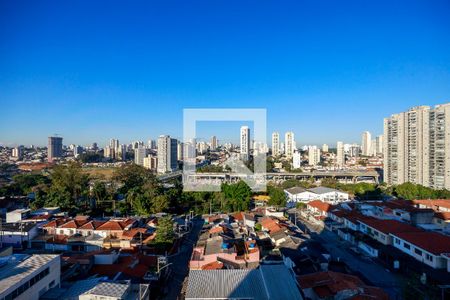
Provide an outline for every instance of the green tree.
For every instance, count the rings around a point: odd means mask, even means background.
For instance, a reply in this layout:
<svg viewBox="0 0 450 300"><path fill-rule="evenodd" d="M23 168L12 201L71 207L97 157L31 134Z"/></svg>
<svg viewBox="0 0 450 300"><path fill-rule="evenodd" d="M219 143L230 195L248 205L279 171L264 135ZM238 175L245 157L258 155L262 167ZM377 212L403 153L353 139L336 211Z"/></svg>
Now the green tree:
<svg viewBox="0 0 450 300"><path fill-rule="evenodd" d="M128 164L122 166L114 171L113 177L112 177L114 181L122 185L118 192L126 194L128 190L132 189L136 187L141 187L145 185L145 184L149 184L154 186L158 186L157 180L154 174L150 171L141 166L134 164Z"/></svg>
<svg viewBox="0 0 450 300"><path fill-rule="evenodd" d="M153 213L157 213L167 211L169 207L169 201L167 196L165 195L156 195L152 200L151 210Z"/></svg>
<svg viewBox="0 0 450 300"><path fill-rule="evenodd" d="M270 186L268 186L268 194L270 197L269 201L268 202L269 205L277 207L285 207L287 202L287 198L286 195L282 189L276 187Z"/></svg>
<svg viewBox="0 0 450 300"><path fill-rule="evenodd" d="M306 208L306 204L303 202L297 202L296 204L296 208L302 210L304 210Z"/></svg>
<svg viewBox="0 0 450 300"><path fill-rule="evenodd" d="M251 190L245 182L241 181L235 184L222 184L222 191L224 194L229 211L239 211L248 210L250 205L251 194Z"/></svg>
<svg viewBox="0 0 450 300"><path fill-rule="evenodd" d="M66 165L58 165L52 170L51 177L52 183L46 198L46 205L60 206L64 210L68 210L73 213L82 208L83 203L85 207L88 198L89 190L89 176L83 172L80 164L75 162L71 162Z"/></svg>
<svg viewBox="0 0 450 300"><path fill-rule="evenodd" d="M169 245L173 243L175 235L174 230L174 224L170 216L166 216L158 219L158 225L154 242L158 244Z"/></svg>

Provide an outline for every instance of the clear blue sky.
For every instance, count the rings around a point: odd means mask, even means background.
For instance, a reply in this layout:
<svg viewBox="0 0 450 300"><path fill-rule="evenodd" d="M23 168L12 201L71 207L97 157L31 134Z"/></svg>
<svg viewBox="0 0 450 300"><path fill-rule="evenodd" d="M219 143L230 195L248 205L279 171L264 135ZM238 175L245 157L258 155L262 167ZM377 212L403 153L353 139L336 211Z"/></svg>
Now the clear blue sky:
<svg viewBox="0 0 450 300"><path fill-rule="evenodd" d="M359 143L361 131L368 130L375 134L382 133L382 118L417 105L432 105L450 101L450 1L242 1L167 1L0 1L0 143L45 144L48 135L59 132L64 138L64 143L88 144L95 141L103 145L113 136L124 142L154 138L161 134L182 135L182 108L268 108L268 131L295 131L297 144L334 144L338 140ZM238 131L218 133L219 140L238 138Z"/></svg>

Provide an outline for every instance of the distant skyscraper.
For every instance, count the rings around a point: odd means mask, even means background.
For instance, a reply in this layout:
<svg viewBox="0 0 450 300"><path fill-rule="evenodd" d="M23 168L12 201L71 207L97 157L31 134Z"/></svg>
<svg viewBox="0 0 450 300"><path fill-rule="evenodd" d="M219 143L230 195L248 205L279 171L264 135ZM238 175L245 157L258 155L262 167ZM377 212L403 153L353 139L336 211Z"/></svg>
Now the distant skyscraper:
<svg viewBox="0 0 450 300"><path fill-rule="evenodd" d="M184 156L184 150L183 143L181 141L177 141L177 159L178 161L182 161Z"/></svg>
<svg viewBox="0 0 450 300"><path fill-rule="evenodd" d="M376 137L376 148L375 146L376 150L375 151L376 155L383 155L383 144L384 146L383 141L383 135L380 135Z"/></svg>
<svg viewBox="0 0 450 300"><path fill-rule="evenodd" d="M295 143L294 134L293 132L286 132L285 135L285 154L287 158L292 158L294 150L296 149Z"/></svg>
<svg viewBox="0 0 450 300"><path fill-rule="evenodd" d="M23 153L23 146L19 146L12 149L12 157L18 159L18 160L22 159Z"/></svg>
<svg viewBox="0 0 450 300"><path fill-rule="evenodd" d="M128 145L122 144L121 144L117 150L116 159L124 161L126 160L127 146Z"/></svg>
<svg viewBox="0 0 450 300"><path fill-rule="evenodd" d="M344 153L348 153L349 157L359 157L361 154L361 146L357 144L353 143L355 144L345 144L344 147ZM348 145L348 150L347 148Z"/></svg>
<svg viewBox="0 0 450 300"><path fill-rule="evenodd" d="M79 145L75 145L77 146L73 147L73 154L76 159L81 153L82 155L83 149L83 148Z"/></svg>
<svg viewBox="0 0 450 300"><path fill-rule="evenodd" d="M299 169L301 166L301 155L299 151L294 151L293 156L293 161L292 165L293 169Z"/></svg>
<svg viewBox="0 0 450 300"><path fill-rule="evenodd" d="M158 162L158 167L157 169L158 173L164 173L173 171L177 169L177 140L172 138L167 135L161 135L158 139L158 148L157 152Z"/></svg>
<svg viewBox="0 0 450 300"><path fill-rule="evenodd" d="M156 141L152 139L148 141L148 147L153 150L155 150L157 148Z"/></svg>
<svg viewBox="0 0 450 300"><path fill-rule="evenodd" d="M280 136L278 132L273 132L272 135L272 155L275 156L275 157L280 155Z"/></svg>
<svg viewBox="0 0 450 300"><path fill-rule="evenodd" d="M191 139L186 143L184 143L184 159L188 159L195 160L196 156L196 141L195 139ZM190 161L193 163L196 163L192 161Z"/></svg>
<svg viewBox="0 0 450 300"><path fill-rule="evenodd" d="M218 142L216 136L212 136L211 139L211 150L213 151L217 150L218 146Z"/></svg>
<svg viewBox="0 0 450 300"><path fill-rule="evenodd" d="M104 157L107 158L112 159L113 157L113 150L108 144L106 147L105 145L104 152Z"/></svg>
<svg viewBox="0 0 450 300"><path fill-rule="evenodd" d="M364 156L371 156L372 153L371 150L372 143L371 136L370 132L366 131L362 133L362 144L361 142L362 154Z"/></svg>
<svg viewBox="0 0 450 300"><path fill-rule="evenodd" d="M141 147L134 149L134 156L135 154L134 160L135 164L139 165L144 166L144 159L147 155L147 150L146 148L141 146Z"/></svg>
<svg viewBox="0 0 450 300"><path fill-rule="evenodd" d="M311 147L310 147L308 151L308 164L311 166L315 166L320 163L321 154L320 149L315 146Z"/></svg>
<svg viewBox="0 0 450 300"><path fill-rule="evenodd" d="M384 120L384 180L390 184L401 184L405 182L410 182L438 189L450 189L450 103L438 105L433 108L426 106L420 106L412 108L406 112L395 114Z"/></svg>
<svg viewBox="0 0 450 300"><path fill-rule="evenodd" d="M48 147L47 152L48 152L47 156L48 162L52 162L54 158L58 158L62 157L63 154L62 145L63 138L61 137L48 137Z"/></svg>
<svg viewBox="0 0 450 300"><path fill-rule="evenodd" d="M208 144L206 142L202 141L196 144L197 148L197 152L200 154L205 154L207 152L208 148Z"/></svg>
<svg viewBox="0 0 450 300"><path fill-rule="evenodd" d="M338 140L336 149L337 147L336 163L339 167L343 167L345 164L345 159L344 146L343 142L339 141Z"/></svg>
<svg viewBox="0 0 450 300"><path fill-rule="evenodd" d="M250 135L250 130L248 126L242 126L240 129L240 151L241 159L246 160L248 160L250 155L250 140L251 142Z"/></svg>
<svg viewBox="0 0 450 300"><path fill-rule="evenodd" d="M329 146L327 144L323 144L322 147L322 152L323 152L327 153L329 150Z"/></svg>

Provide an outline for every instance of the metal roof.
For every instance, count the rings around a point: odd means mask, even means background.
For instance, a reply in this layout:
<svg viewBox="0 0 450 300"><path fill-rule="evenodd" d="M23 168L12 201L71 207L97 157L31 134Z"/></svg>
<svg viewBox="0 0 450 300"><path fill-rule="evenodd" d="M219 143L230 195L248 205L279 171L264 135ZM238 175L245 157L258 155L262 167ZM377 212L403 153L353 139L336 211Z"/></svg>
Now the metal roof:
<svg viewBox="0 0 450 300"><path fill-rule="evenodd" d="M301 187L292 187L287 189L286 188L286 192L287 192L293 195L301 193L306 191L306 189Z"/></svg>
<svg viewBox="0 0 450 300"><path fill-rule="evenodd" d="M3 262L0 268L0 295L10 288L11 286L15 285L45 266L49 263L54 260L59 260L59 255L52 255L48 254L42 255L36 254L31 256L19 254L16 254L8 257L2 258Z"/></svg>
<svg viewBox="0 0 450 300"><path fill-rule="evenodd" d="M318 194L321 194L333 192L339 192L341 191L331 188L325 187L319 186L321 187L317 187L308 189L308 191Z"/></svg>
<svg viewBox="0 0 450 300"><path fill-rule="evenodd" d="M97 284L95 287L88 291L83 294L90 295L104 296L108 297L123 298L130 286L129 284L116 283L108 282L104 282Z"/></svg>
<svg viewBox="0 0 450 300"><path fill-rule="evenodd" d="M189 274L187 291L185 299L220 299L247 298L257 300L302 299L299 290L293 277L288 269L283 265L261 265L259 269L242 269L202 270L191 270Z"/></svg>

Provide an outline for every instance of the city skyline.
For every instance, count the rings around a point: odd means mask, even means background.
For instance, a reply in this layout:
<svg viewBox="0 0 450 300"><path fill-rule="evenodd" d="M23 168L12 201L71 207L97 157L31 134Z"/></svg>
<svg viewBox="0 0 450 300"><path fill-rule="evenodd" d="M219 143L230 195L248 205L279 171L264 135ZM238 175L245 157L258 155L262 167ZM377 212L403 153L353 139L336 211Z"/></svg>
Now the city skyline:
<svg viewBox="0 0 450 300"><path fill-rule="evenodd" d="M48 136L57 132L75 144L88 144L94 141L104 145L110 136L125 141L139 140L166 134L181 138L183 108L266 108L268 113L267 132L294 131L300 144L335 144L335 139L351 142L359 142L361 132L368 131L378 136L383 130L382 118L418 105L432 105L450 102L450 21L446 14L449 10L449 3L392 3L388 1L362 4L356 1L343 10L340 3L331 3L326 7L318 3L288 2L283 7L273 3L254 5L242 2L238 8L223 2L209 3L200 1L195 3L140 3L127 7L110 4L106 12L102 4L86 3L69 4L57 2L31 5L26 9L16 2L2 2L0 12L0 38L6 47L0 47L0 105L0 143L43 144ZM235 132L231 132L221 140L234 138Z"/></svg>

